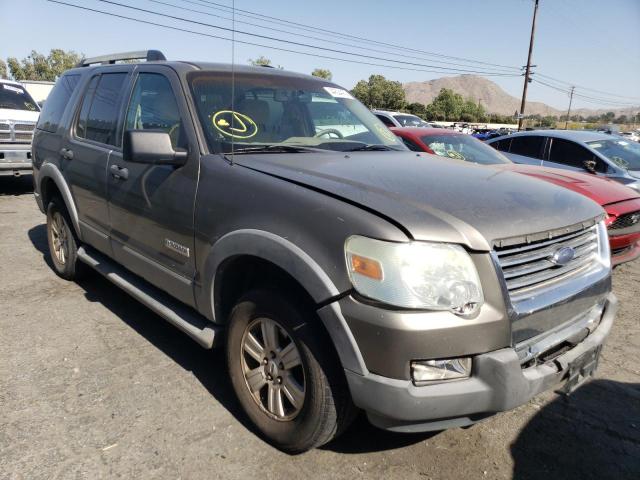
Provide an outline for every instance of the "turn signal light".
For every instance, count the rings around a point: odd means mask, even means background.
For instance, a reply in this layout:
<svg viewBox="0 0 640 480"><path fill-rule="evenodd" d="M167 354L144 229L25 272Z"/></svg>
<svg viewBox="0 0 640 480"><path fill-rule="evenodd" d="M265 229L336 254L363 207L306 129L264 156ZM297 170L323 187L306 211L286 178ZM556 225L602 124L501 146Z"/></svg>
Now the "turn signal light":
<svg viewBox="0 0 640 480"><path fill-rule="evenodd" d="M361 275L372 279L381 281L383 278L383 273L381 264L377 261L369 258L354 254L350 254L352 271Z"/></svg>

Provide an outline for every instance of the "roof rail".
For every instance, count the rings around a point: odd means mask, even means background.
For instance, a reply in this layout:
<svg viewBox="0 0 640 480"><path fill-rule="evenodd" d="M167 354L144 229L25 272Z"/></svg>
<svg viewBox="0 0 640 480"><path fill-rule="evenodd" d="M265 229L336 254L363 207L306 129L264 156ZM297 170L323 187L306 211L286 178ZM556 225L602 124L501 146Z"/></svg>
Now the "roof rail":
<svg viewBox="0 0 640 480"><path fill-rule="evenodd" d="M136 60L143 59L147 61L164 61L166 58L163 53L158 50L144 50L142 51L137 51L111 54L95 57L82 59L76 66L79 67L83 67L95 64L101 64L105 65L110 64L114 64L118 61Z"/></svg>

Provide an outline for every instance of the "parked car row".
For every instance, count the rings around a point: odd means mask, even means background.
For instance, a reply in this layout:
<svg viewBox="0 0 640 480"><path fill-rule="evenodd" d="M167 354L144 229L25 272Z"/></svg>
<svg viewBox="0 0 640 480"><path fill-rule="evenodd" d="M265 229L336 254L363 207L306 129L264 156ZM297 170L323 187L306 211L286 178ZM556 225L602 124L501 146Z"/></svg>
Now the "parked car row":
<svg viewBox="0 0 640 480"><path fill-rule="evenodd" d="M513 171L559 185L586 196L601 205L607 213L607 224L612 255L612 261L614 266L640 257L640 193L625 186L609 178L596 176L592 174L555 168L555 165L543 166L514 163L498 151L477 140L466 135L449 130L416 128L391 128L393 132L401 138L410 150L421 151L462 161L491 166L497 169Z"/></svg>

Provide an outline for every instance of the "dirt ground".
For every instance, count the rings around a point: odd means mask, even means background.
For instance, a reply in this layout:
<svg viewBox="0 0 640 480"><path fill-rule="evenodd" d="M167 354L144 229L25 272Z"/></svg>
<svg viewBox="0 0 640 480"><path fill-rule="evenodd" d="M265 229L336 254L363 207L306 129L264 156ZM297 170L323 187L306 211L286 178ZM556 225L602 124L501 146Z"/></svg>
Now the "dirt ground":
<svg viewBox="0 0 640 480"><path fill-rule="evenodd" d="M550 392L513 411L500 414L470 428L425 434L401 435L375 430L361 417L342 437L323 448L293 457L279 452L258 438L239 409L224 371L221 351L205 351L97 274L80 283L69 283L57 277L48 265L44 217L38 210L31 192L31 179L0 178L0 479L67 479L136 478L201 479L224 478L350 478L449 479L475 478L558 479L573 478L640 479L640 261L615 270L613 287L622 304L596 378L567 399Z"/></svg>

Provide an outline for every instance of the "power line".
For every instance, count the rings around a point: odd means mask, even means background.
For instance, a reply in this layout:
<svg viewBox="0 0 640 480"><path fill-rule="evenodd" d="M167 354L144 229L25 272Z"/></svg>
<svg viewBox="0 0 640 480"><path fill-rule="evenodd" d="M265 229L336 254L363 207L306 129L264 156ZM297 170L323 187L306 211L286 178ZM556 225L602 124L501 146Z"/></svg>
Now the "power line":
<svg viewBox="0 0 640 480"><path fill-rule="evenodd" d="M594 97L578 93L574 93L575 97L589 103L619 108L629 107L633 107L637 105L629 103L607 99ZM568 95L570 94L571 90L559 87L537 79L532 80L537 83L545 86L552 89Z"/></svg>
<svg viewBox="0 0 640 480"><path fill-rule="evenodd" d="M281 19L280 18L240 9L236 9L237 12L245 12L243 13L236 13L236 15L261 20L261 21L274 23L308 31L321 32L335 36L357 40L390 48L395 50L408 51L436 57L462 61L464 62L481 64L513 70L519 70L518 67L488 62L461 57L451 56L442 54L384 42L374 40L321 28ZM231 7L215 2L204 0L198 0L198 4L192 0L178 0L180 1L209 8L216 10L227 9L227 14ZM219 7L217 8L213 7L212 5Z"/></svg>
<svg viewBox="0 0 640 480"><path fill-rule="evenodd" d="M178 27L132 17L69 3L58 0L46 0L49 2L91 12L144 24L192 34L231 42L231 38L221 36ZM241 40L235 40L235 43L254 46L308 56L316 58L320 58L334 60L338 61L393 69L433 73L450 73L448 72L438 71L405 67L368 62L319 54L315 53L299 51L276 46L263 44ZM492 74L485 74L489 76Z"/></svg>
<svg viewBox="0 0 640 480"><path fill-rule="evenodd" d="M379 61L389 62L416 67L421 67L432 68L457 73L474 73L491 75L496 76L516 76L511 74L464 69L417 63L381 57L325 47L264 35L249 32L189 19L177 16L137 7L127 5L110 0L97 0L97 1L145 13L202 26L249 36L282 43L334 53L359 57Z"/></svg>
<svg viewBox="0 0 640 480"><path fill-rule="evenodd" d="M598 93L602 95L608 96L630 100L635 101L640 101L640 97L626 96L611 93L586 87L581 85L575 84L576 87L580 88L580 89ZM546 75L542 74L538 74L538 76L545 78L551 81L554 81L558 83L569 85L574 85L570 82L568 82Z"/></svg>
<svg viewBox="0 0 640 480"><path fill-rule="evenodd" d="M390 52L383 50L347 43L337 41L316 36L304 34L258 24L256 23L238 20L234 22L259 28L313 40L317 40L328 43L349 47L378 53L394 55L398 57L420 60L425 60L431 62L440 64L458 66L470 68L477 68L467 64L451 62L439 60L435 60L423 57ZM159 0L147 0L150 2L161 5L182 10L200 14L224 20L231 21L231 18L216 14L169 3ZM506 73L513 74L512 72L508 72L503 69L499 70L491 69L491 71L496 70L495 73ZM194 3L189 1L188 3Z"/></svg>

